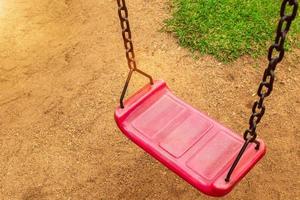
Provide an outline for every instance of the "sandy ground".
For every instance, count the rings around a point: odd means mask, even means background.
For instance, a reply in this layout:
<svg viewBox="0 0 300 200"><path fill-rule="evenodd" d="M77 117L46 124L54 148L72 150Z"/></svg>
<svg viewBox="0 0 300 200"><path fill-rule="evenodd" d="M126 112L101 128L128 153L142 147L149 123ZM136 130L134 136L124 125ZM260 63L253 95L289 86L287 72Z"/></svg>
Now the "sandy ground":
<svg viewBox="0 0 300 200"><path fill-rule="evenodd" d="M116 0L0 0L0 199L17 199L32 200L57 199L211 199L196 190L141 150L120 133L114 122L113 115L127 71L117 15ZM266 64L265 57L258 60L245 57L229 65L222 64L207 55L196 59L186 50L179 47L172 35L160 32L164 21L171 12L166 0L136 0L129 3L131 20L139 66L160 79L164 79L178 96L240 133L246 128L251 105L260 78ZM267 199L273 200L299 199L300 195L299 187L300 179L299 173L300 87L300 50L294 49L278 68L276 85L273 95L267 101L267 113L259 129L260 138L264 139L268 146L267 155L225 199ZM141 76L135 76L130 92L142 86L146 82Z"/></svg>

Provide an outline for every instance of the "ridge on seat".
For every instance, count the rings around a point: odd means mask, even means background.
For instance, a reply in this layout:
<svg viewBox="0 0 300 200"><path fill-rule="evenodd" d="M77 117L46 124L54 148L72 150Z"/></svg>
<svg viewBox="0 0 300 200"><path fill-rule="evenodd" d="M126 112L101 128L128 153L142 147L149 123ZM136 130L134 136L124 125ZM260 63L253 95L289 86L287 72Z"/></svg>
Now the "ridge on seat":
<svg viewBox="0 0 300 200"><path fill-rule="evenodd" d="M230 182L226 182L225 179L227 173L244 142L243 138L204 114L182 101L171 92L164 81L155 81L153 85L147 85L126 101L124 109L117 108L115 114L115 119L119 127L126 136L162 163L196 188L202 192L212 196L222 196L230 192L233 188L265 154L266 148L263 141L259 140L260 144L259 150L255 150L255 144L250 144L233 173Z"/></svg>

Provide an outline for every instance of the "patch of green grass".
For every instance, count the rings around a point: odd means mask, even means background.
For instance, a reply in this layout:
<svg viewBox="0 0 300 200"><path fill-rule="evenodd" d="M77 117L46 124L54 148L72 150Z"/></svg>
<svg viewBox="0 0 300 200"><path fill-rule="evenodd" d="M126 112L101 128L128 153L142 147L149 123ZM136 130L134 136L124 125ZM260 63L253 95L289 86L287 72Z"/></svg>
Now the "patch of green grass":
<svg viewBox="0 0 300 200"><path fill-rule="evenodd" d="M249 54L255 57L266 53L267 48L272 42L275 35L275 31L279 17L279 13L281 0L193 0L173 0L173 7L174 5L173 18L166 20L166 30L174 32L179 41L180 45L190 48L193 51L198 51L203 54L210 54L216 57L218 60L226 62L231 61L243 55ZM290 33L288 36L288 40L297 46L299 44L296 39L300 32L299 16L293 23Z"/></svg>

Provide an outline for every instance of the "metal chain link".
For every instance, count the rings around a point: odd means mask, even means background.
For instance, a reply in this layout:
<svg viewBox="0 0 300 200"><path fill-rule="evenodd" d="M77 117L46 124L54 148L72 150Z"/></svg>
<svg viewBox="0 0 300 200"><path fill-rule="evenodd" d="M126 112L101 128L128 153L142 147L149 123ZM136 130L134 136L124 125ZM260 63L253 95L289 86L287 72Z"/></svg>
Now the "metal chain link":
<svg viewBox="0 0 300 200"><path fill-rule="evenodd" d="M249 120L249 127L244 133L244 139L252 142L256 139L257 135L256 130L257 126L261 120L265 113L265 107L264 102L265 98L269 96L273 90L273 86L275 78L275 71L277 64L281 62L284 56L285 51L284 46L285 40L290 28L292 21L297 17L298 1L296 0L283 0L281 7L280 14L280 18L277 29L276 34L275 43L271 45L269 49L268 56L269 63L267 68L265 69L263 77L258 89L257 94L259 98L254 104L252 110L252 114ZM287 14L287 9L288 5L291 7L293 13Z"/></svg>
<svg viewBox="0 0 300 200"><path fill-rule="evenodd" d="M148 78L150 82L150 84L154 84L153 79L150 75L139 69L137 67L135 59L135 55L132 40L132 36L129 22L128 17L128 8L127 8L125 0L117 0L118 8L118 13L122 30L122 35L124 43L124 46L126 50L126 57L128 62L128 66L130 70L125 83L120 99L120 107L124 109L124 103L123 101L133 72L137 72L142 75Z"/></svg>

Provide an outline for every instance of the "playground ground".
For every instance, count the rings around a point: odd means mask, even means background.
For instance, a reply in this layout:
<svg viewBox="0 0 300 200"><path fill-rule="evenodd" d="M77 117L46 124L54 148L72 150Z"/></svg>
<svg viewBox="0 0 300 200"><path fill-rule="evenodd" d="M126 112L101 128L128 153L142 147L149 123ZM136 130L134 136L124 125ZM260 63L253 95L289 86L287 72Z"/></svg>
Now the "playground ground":
<svg viewBox="0 0 300 200"><path fill-rule="evenodd" d="M154 199L212 199L199 192L134 145L117 128L113 116L127 71L115 0L27 0L2 0L0 6L0 199L42 200L47 199ZM266 63L265 57L256 60L246 56L230 64L223 64L208 56L201 56L196 60L188 50L180 48L171 34L159 31L163 25L163 20L170 16L170 8L167 4L168 0L156 0L150 1L136 0L129 1L130 15L138 63L141 68L158 78L166 80L175 93L189 103L241 134L247 126L248 118L255 93ZM272 95L266 102L267 112L258 130L259 136L266 142L268 149L266 156L229 195L224 198L230 200L259 200L296 199L300 197L299 182L300 93L300 49L293 49L278 68L276 85ZM134 80L129 92L133 92L144 84L145 80L139 76L134 76Z"/></svg>

